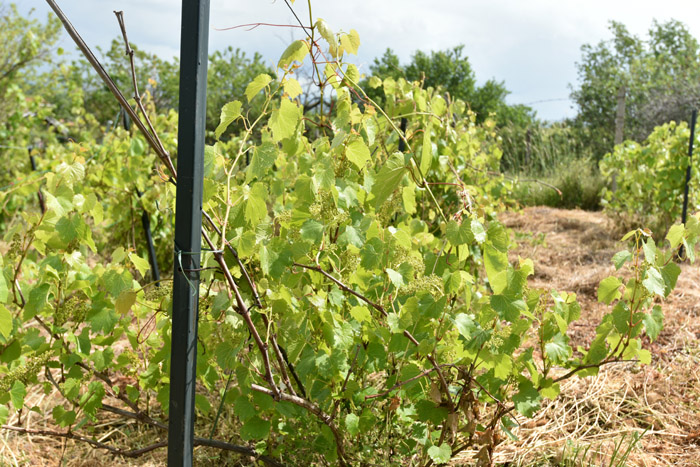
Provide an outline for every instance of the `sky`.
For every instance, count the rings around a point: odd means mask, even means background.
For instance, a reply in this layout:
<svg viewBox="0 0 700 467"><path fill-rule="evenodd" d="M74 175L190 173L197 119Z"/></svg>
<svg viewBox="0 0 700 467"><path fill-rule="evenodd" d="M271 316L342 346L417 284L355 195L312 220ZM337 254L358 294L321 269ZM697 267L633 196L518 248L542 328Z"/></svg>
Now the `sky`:
<svg viewBox="0 0 700 467"><path fill-rule="evenodd" d="M313 19L323 18L335 32L357 30L361 39L358 58L354 60L362 72L368 72L371 62L390 46L405 64L415 51L443 50L462 44L480 84L491 78L504 82L511 93L507 99L510 104L528 104L536 110L538 117L552 121L574 116L575 110L569 98L570 86L577 84L576 62L581 59L581 45L611 38L608 28L610 20L621 22L634 34L644 38L654 19L662 22L673 18L684 22L694 36L700 38L700 2L692 0L506 0L311 0ZM113 10L123 10L130 41L144 50L169 58L179 55L181 1L177 0L56 0L89 46L107 48L112 39L119 36L119 28ZM209 50L233 46L251 55L258 51L272 67L292 39L303 38L299 29L284 27L239 28L225 31L220 29L251 23L294 24L295 20L284 0L211 0ZM44 19L50 10L45 0L18 0L20 12ZM303 22L309 23L308 2L297 0L292 6ZM65 34L60 45L68 51L75 47Z"/></svg>

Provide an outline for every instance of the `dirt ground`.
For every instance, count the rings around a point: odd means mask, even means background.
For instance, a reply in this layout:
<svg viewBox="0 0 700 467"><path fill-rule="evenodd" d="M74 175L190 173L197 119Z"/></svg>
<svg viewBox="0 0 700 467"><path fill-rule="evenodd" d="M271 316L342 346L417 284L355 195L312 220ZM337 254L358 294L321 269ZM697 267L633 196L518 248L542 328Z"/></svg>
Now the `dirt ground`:
<svg viewBox="0 0 700 467"><path fill-rule="evenodd" d="M652 364L643 367L632 363L608 365L595 377L571 379L562 385L562 394L556 401L548 403L533 420L519 419L520 426L514 430L519 441L507 440L496 449L495 462L501 466L567 466L610 465L610 454L631 450L626 466L700 466L700 287L700 265L682 265L682 272L676 289L664 304L665 326L657 341L645 345L652 353ZM535 275L530 279L533 287L575 292L582 307L582 318L572 326L571 336L575 344L587 345L605 309L596 300L597 283L614 271L610 258L623 246L618 241L622 235L602 213L537 207L504 214L501 219L511 230L518 247L511 253L514 261L519 256L535 259ZM58 440L42 436L17 435L3 430L0 434L0 465L91 466L116 465L114 459L106 452L76 445L73 440ZM161 435L134 427L131 432L120 423L111 433L110 440L129 442ZM163 465L166 451L158 450L125 465ZM464 452L452 465L472 465L472 453ZM198 448L198 465L211 465L203 448ZM52 395L37 394L37 405ZM31 426L31 416L24 421Z"/></svg>
<svg viewBox="0 0 700 467"><path fill-rule="evenodd" d="M683 265L677 287L662 306L665 314L663 331L655 342L645 344L652 354L652 364L644 366L633 364L614 364L601 369L599 376L573 379L562 385L562 395L538 414L534 420L520 420L523 424L516 431L519 441L510 441L499 446L495 461L505 465L554 465L586 457L586 462L565 465L609 465L612 452L624 453L631 445L631 451L626 465L643 466L700 466L700 294L700 265ZM623 247L619 240L624 232L616 231L612 222L599 212L534 207L504 214L501 219L512 232L518 246L511 255L534 258L535 272L530 284L535 287L575 292L582 307L581 319L572 328L571 337L574 345L589 343L606 308L597 302L596 294L599 281L614 272L611 257ZM635 443L635 436L642 437Z"/></svg>

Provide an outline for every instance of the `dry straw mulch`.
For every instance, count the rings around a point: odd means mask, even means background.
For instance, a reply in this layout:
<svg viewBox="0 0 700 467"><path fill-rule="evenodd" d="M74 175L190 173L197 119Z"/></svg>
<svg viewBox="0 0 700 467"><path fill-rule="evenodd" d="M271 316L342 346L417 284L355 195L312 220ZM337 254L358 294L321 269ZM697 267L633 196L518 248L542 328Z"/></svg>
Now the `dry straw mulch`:
<svg viewBox="0 0 700 467"><path fill-rule="evenodd" d="M561 397L547 405L533 420L519 419L521 426L514 431L519 441L507 441L498 447L495 460L499 465L563 465L562 460L573 460L578 449L578 461L585 455L585 461L575 465L609 465L610 456L615 450L623 452L633 444L626 466L700 466L700 291L700 266L684 264L676 289L662 306L665 314L664 329L656 342L644 344L652 353L652 364L645 366L629 363L614 364L603 368L597 376L570 380L563 384ZM624 246L618 241L622 234L602 213L537 207L504 214L501 219L513 232L517 247L512 253L514 260L517 256L535 258L535 276L530 280L533 287L576 292L582 308L581 321L572 327L571 336L574 345L586 345L595 334L595 329L606 309L595 300L598 282L614 272L611 256ZM635 435L642 437L636 444L632 442ZM467 465L468 457L460 461Z"/></svg>

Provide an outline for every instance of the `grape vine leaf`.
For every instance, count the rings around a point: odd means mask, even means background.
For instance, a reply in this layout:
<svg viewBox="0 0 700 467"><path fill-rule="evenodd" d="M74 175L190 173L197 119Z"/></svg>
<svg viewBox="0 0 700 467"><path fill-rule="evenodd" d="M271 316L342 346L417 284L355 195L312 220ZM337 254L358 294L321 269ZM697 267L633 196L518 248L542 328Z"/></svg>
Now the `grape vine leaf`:
<svg viewBox="0 0 700 467"><path fill-rule="evenodd" d="M241 111L242 103L236 100L228 103L224 105L221 111L220 122L215 131L215 138L218 140L228 127L231 123L241 116Z"/></svg>
<svg viewBox="0 0 700 467"><path fill-rule="evenodd" d="M431 139L431 132L432 130L431 125L426 125L423 135L422 149L421 153L420 168L421 173L425 176L431 167L433 155L433 151Z"/></svg>
<svg viewBox="0 0 700 467"><path fill-rule="evenodd" d="M18 380L13 383L13 384L9 391L12 403L16 410L18 410L22 408L24 404L24 400L27 393L25 384Z"/></svg>
<svg viewBox="0 0 700 467"><path fill-rule="evenodd" d="M361 322L371 322L371 315L369 311L366 307L362 306L356 306L350 309L350 314L356 321Z"/></svg>
<svg viewBox="0 0 700 467"><path fill-rule="evenodd" d="M138 271L142 277L145 277L150 269L150 263L136 254L133 253L129 253L129 258Z"/></svg>
<svg viewBox="0 0 700 467"><path fill-rule="evenodd" d="M296 79L292 78L287 78L284 82L283 88L285 93L291 98L293 99L300 95L303 91L303 90L300 84Z"/></svg>
<svg viewBox="0 0 700 467"><path fill-rule="evenodd" d="M675 262L670 262L660 270L666 286L664 293L664 296L668 296L672 290L676 287L677 280L681 272L680 268Z"/></svg>
<svg viewBox="0 0 700 467"><path fill-rule="evenodd" d="M137 295L136 292L129 290L125 290L120 294L115 303L115 309L119 314L123 314L127 313L136 302Z"/></svg>
<svg viewBox="0 0 700 467"><path fill-rule="evenodd" d="M473 231L470 228L469 223L465 222L459 223L454 220L450 220L447 225L445 235L448 241L454 246L458 246L472 243L474 239Z"/></svg>
<svg viewBox="0 0 700 467"><path fill-rule="evenodd" d="M460 335L466 339L469 339L477 327L472 317L464 313L460 313L455 317L454 321Z"/></svg>
<svg viewBox="0 0 700 467"><path fill-rule="evenodd" d="M354 436L358 434L360 430L359 425L359 418L356 414L350 413L346 416L345 422L345 426L351 436Z"/></svg>
<svg viewBox="0 0 700 467"><path fill-rule="evenodd" d="M649 292L653 294L658 295L664 297L664 292L666 287L662 276L658 269L652 267L647 270L646 278L641 282Z"/></svg>
<svg viewBox="0 0 700 467"><path fill-rule="evenodd" d="M268 75L264 73L258 75L255 79L248 84L245 91L245 95L249 102L253 99L253 97L270 83L273 79Z"/></svg>
<svg viewBox="0 0 700 467"><path fill-rule="evenodd" d="M246 183L248 183L254 178L261 179L271 167L272 168L279 152L277 145L268 141L255 148L250 164L246 172Z"/></svg>
<svg viewBox="0 0 700 467"><path fill-rule="evenodd" d="M349 144L346 149L346 155L347 159L351 162L360 170L364 169L367 164L371 159L369 148L366 145L361 139L357 139Z"/></svg>
<svg viewBox="0 0 700 467"><path fill-rule="evenodd" d="M269 121L269 126L272 130L273 134L273 139L278 142L293 135L301 118L300 108L292 101L286 98L283 98L279 108L273 111Z"/></svg>
<svg viewBox="0 0 700 467"><path fill-rule="evenodd" d="M428 450L428 454L434 463L438 464L444 464L450 461L452 452L451 448L449 444L443 442L440 446L431 446Z"/></svg>
<svg viewBox="0 0 700 467"><path fill-rule="evenodd" d="M29 294L29 298L25 306L23 316L25 321L32 318L42 311L45 306L47 306L47 300L50 288L50 284L44 283L45 284L40 284L34 287Z"/></svg>
<svg viewBox="0 0 700 467"><path fill-rule="evenodd" d="M644 315L643 322L645 327L646 333L652 341L656 340L660 332L663 327L663 313L661 308L659 305L655 305L650 313Z"/></svg>
<svg viewBox="0 0 700 467"><path fill-rule="evenodd" d="M9 295L9 291L7 283L5 276L3 272L3 260L1 255L0 258L0 303L5 303L7 300Z"/></svg>
<svg viewBox="0 0 700 467"><path fill-rule="evenodd" d="M619 270L626 262L630 261L633 257L632 253L627 250L623 250L618 252L612 257L612 261L615 266L616 270Z"/></svg>
<svg viewBox="0 0 700 467"><path fill-rule="evenodd" d="M392 283L397 289L404 286L405 285L403 277L400 273L392 269L388 268L387 267L386 271L389 278Z"/></svg>
<svg viewBox="0 0 700 467"><path fill-rule="evenodd" d="M374 203L376 208L379 208L392 194L399 185L405 173L406 169L404 163L403 154L397 153L390 158L378 173L371 191L375 197Z"/></svg>
<svg viewBox="0 0 700 467"><path fill-rule="evenodd" d="M490 286L495 294L499 294L503 292L507 285L507 271L508 263L507 254L502 252L488 244L484 249L484 264Z"/></svg>
<svg viewBox="0 0 700 467"><path fill-rule="evenodd" d="M535 411L539 409L541 396L531 381L521 376L518 387L519 392L513 395L512 399L515 404L516 410L523 415L529 418L533 416Z"/></svg>
<svg viewBox="0 0 700 467"><path fill-rule="evenodd" d="M566 336L558 332L551 341L545 344L545 353L550 360L556 364L562 364L570 357L571 351L571 347L569 347Z"/></svg>
<svg viewBox="0 0 700 467"><path fill-rule="evenodd" d="M337 43L337 39L334 33L327 24L325 20L319 18L314 25L323 38L328 42L330 48L330 52L332 56L336 56Z"/></svg>
<svg viewBox="0 0 700 467"><path fill-rule="evenodd" d="M292 64L295 61L303 63L304 59L309 52L309 47L305 40L296 40L287 47L278 61L278 68L285 68Z"/></svg>
<svg viewBox="0 0 700 467"><path fill-rule="evenodd" d="M620 280L617 277L611 276L602 280L599 285L597 293L598 301L609 305L615 300L621 297L621 293L619 289L622 284Z"/></svg>
<svg viewBox="0 0 700 467"><path fill-rule="evenodd" d="M351 53L349 54L357 55L360 44L360 38L358 33L355 29L351 29L349 33L341 36L341 44L346 52Z"/></svg>
<svg viewBox="0 0 700 467"><path fill-rule="evenodd" d="M12 314L4 305L0 304L0 335L4 337L5 339L9 339L13 329L13 319Z"/></svg>
<svg viewBox="0 0 700 467"><path fill-rule="evenodd" d="M669 230L665 238L669 241L671 248L677 248L682 242L685 235L685 227L680 224L674 224Z"/></svg>
<svg viewBox="0 0 700 467"><path fill-rule="evenodd" d="M480 244L486 240L486 231L483 225L480 221L476 219L472 219L471 224L471 230L475 240Z"/></svg>

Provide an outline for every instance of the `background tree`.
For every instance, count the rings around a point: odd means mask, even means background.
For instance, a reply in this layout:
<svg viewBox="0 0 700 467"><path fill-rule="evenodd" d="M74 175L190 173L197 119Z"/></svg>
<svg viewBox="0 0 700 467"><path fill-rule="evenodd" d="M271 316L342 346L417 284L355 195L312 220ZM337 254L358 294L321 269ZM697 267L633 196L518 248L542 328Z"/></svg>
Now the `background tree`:
<svg viewBox="0 0 700 467"><path fill-rule="evenodd" d="M598 158L612 149L614 139L617 96L621 87L625 87L625 137L639 141L643 140L655 127L669 121L687 119L691 108L698 105L700 69L698 42L680 21L672 20L664 23L654 21L645 40L632 35L622 23L610 22L610 31L613 37L595 45L585 44L582 48L582 59L577 65L580 85L572 91L571 96L578 108L578 113L574 121L577 126L588 130L583 136L592 147Z"/></svg>
<svg viewBox="0 0 700 467"><path fill-rule="evenodd" d="M31 11L29 16L20 15L15 4L7 4L0 0L0 66L0 126L6 124L9 119L15 118L19 103L26 93L22 83L42 64L51 60L52 53L60 32L60 23L56 18L49 16L45 23L31 16Z"/></svg>
<svg viewBox="0 0 700 467"><path fill-rule="evenodd" d="M263 58L259 53L255 53L251 58L239 49L229 47L221 51L216 51L209 56L207 102L207 129L212 132L219 123L222 107L227 103L234 100L246 102L245 91L248 84L258 75L264 73L274 78L276 72L265 64ZM262 101L261 96L256 96L251 103L249 117L255 118L260 114ZM235 122L233 127L236 131L242 128L240 123Z"/></svg>
<svg viewBox="0 0 700 467"><path fill-rule="evenodd" d="M450 49L428 52L416 51L407 65L402 66L397 55L390 48L380 57L376 58L370 67L371 75L383 79L389 77L396 79L402 77L409 81L421 81L425 88L430 87L449 93L451 98L464 100L476 114L477 122L481 123L493 114L499 127L513 120L523 124L528 123L535 117L531 108L521 105L510 106L506 102L506 98L509 93L504 82L491 79L485 82L482 86L478 86L475 73L467 57L463 56L464 44ZM381 89L370 90L370 97L377 98L381 101L383 93Z"/></svg>
<svg viewBox="0 0 700 467"><path fill-rule="evenodd" d="M246 85L261 72L274 76L274 71L264 64L262 56L256 53L251 59L242 51L229 47L221 51L215 51L209 56L207 110L207 129L212 132L219 123L220 112L223 105L233 100L244 100ZM70 95L69 88L76 85L83 90L83 106L86 112L91 114L102 124L114 119L119 111L119 107L108 90L94 73L86 60L80 59L65 68L67 80L60 91L54 96L58 115L69 116L71 112L67 106L74 105L65 97ZM136 74L141 92L148 92L158 112L166 112L172 109L177 110L179 98L179 62L177 58L165 60L154 54L147 53L133 44ZM133 96L130 64L121 39L114 39L108 51L102 53L101 59L104 67L126 96ZM259 111L254 104L251 115Z"/></svg>

